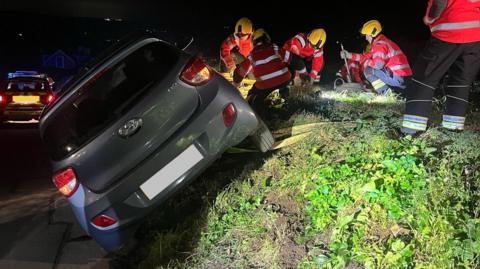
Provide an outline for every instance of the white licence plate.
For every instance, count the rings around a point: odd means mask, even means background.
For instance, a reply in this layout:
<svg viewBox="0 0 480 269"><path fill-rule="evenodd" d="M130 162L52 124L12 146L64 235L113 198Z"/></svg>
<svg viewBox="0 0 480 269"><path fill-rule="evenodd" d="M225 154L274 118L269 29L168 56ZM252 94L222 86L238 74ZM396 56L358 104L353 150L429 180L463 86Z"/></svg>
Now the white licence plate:
<svg viewBox="0 0 480 269"><path fill-rule="evenodd" d="M202 155L196 147L195 145L192 145L183 152L160 170L149 179L140 186L140 188L149 199L151 200L171 184L181 177L185 173L203 159Z"/></svg>

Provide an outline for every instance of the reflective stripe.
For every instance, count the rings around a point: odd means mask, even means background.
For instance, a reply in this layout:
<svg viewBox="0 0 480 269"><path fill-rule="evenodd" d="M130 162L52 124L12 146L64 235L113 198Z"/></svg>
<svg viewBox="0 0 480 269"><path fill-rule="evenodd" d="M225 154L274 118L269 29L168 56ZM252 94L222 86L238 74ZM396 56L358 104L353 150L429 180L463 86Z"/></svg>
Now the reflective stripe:
<svg viewBox="0 0 480 269"><path fill-rule="evenodd" d="M425 131L427 127L427 124L425 123L418 123L405 120L402 123L402 127L403 127L419 131Z"/></svg>
<svg viewBox="0 0 480 269"><path fill-rule="evenodd" d="M383 44L387 46L389 50L388 57L390 58L395 56L401 53L400 52L400 51L395 50L391 45L391 44L385 41L378 41L377 44Z"/></svg>
<svg viewBox="0 0 480 269"><path fill-rule="evenodd" d="M274 60L278 59L280 58L276 55L272 55L267 58L262 60L260 60L256 61L252 63L255 67L256 66L268 63Z"/></svg>
<svg viewBox="0 0 480 269"><path fill-rule="evenodd" d="M360 61L361 60L361 56L359 54L355 54L355 61Z"/></svg>
<svg viewBox="0 0 480 269"><path fill-rule="evenodd" d="M468 88L472 86L469 85L447 85L448 88Z"/></svg>
<svg viewBox="0 0 480 269"><path fill-rule="evenodd" d="M465 117L457 116L447 115L443 115L443 121L453 122L458 123L464 123L466 118Z"/></svg>
<svg viewBox="0 0 480 269"><path fill-rule="evenodd" d="M449 95L448 95L445 97L455 99L461 101L468 103L470 103L466 100L455 96Z"/></svg>
<svg viewBox="0 0 480 269"><path fill-rule="evenodd" d="M431 32L433 32L443 30L457 30L464 29L475 28L480 27L480 21L470 21L466 22L448 23L437 24L439 25L434 26L431 28Z"/></svg>
<svg viewBox="0 0 480 269"><path fill-rule="evenodd" d="M377 90L387 85L381 80L379 79L375 81L374 81L371 83L374 89Z"/></svg>
<svg viewBox="0 0 480 269"><path fill-rule="evenodd" d="M410 100L405 103L418 102L432 102L432 100Z"/></svg>
<svg viewBox="0 0 480 269"><path fill-rule="evenodd" d="M407 64L402 64L400 65L396 65L392 67L390 67L390 70L395 71L408 68L411 67Z"/></svg>
<svg viewBox="0 0 480 269"><path fill-rule="evenodd" d="M383 59L386 59L386 55L382 52L377 52L373 54L373 58L379 57Z"/></svg>
<svg viewBox="0 0 480 269"><path fill-rule="evenodd" d="M253 64L253 61L254 63L252 56L250 55L252 54L248 55L248 57L247 57L252 64Z"/></svg>
<svg viewBox="0 0 480 269"><path fill-rule="evenodd" d="M307 68L304 68L298 71L300 74L303 74L307 72L306 69Z"/></svg>
<svg viewBox="0 0 480 269"><path fill-rule="evenodd" d="M444 121L442 123L442 127L447 129L456 130L464 130L464 124L459 123L455 123Z"/></svg>
<svg viewBox="0 0 480 269"><path fill-rule="evenodd" d="M304 36L298 35L296 35L295 38L297 38L301 44L302 46L302 48L306 46L306 43L303 37Z"/></svg>
<svg viewBox="0 0 480 269"><path fill-rule="evenodd" d="M314 57L319 57L323 55L323 51L320 51L316 53L315 52Z"/></svg>
<svg viewBox="0 0 480 269"><path fill-rule="evenodd" d="M277 45L275 44L273 44L273 47L276 53L278 53L278 49L279 49Z"/></svg>
<svg viewBox="0 0 480 269"><path fill-rule="evenodd" d="M429 118L420 116L408 114L404 114L403 119L407 121L415 122L420 123L427 123L428 121L428 119Z"/></svg>
<svg viewBox="0 0 480 269"><path fill-rule="evenodd" d="M282 75L290 71L286 68L281 69L283 70L279 70L275 72L265 75L261 76L257 78L257 81L263 81L277 77Z"/></svg>
<svg viewBox="0 0 480 269"><path fill-rule="evenodd" d="M310 72L316 76L318 73L318 71L313 70Z"/></svg>
<svg viewBox="0 0 480 269"><path fill-rule="evenodd" d="M290 59L290 51L285 51L284 62L288 62Z"/></svg>
<svg viewBox="0 0 480 269"><path fill-rule="evenodd" d="M429 88L433 90L435 90L435 87L433 87L417 80L413 78L411 80L417 83Z"/></svg>

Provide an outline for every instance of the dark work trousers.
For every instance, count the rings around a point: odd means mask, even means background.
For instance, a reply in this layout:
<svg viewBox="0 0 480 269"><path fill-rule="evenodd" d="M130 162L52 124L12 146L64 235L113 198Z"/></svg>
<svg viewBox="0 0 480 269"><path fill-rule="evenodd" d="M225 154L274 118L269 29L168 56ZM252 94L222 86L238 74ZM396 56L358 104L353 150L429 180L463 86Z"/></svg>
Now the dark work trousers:
<svg viewBox="0 0 480 269"><path fill-rule="evenodd" d="M247 96L247 101L250 105L257 113L261 118L265 118L266 114L266 111L264 101L267 97L270 94L277 89L279 89L281 97L284 98L288 97L288 85L290 81L288 81L276 87L275 87L267 89L258 89L255 83L252 88L248 93Z"/></svg>
<svg viewBox="0 0 480 269"><path fill-rule="evenodd" d="M457 44L445 42L435 38L431 37L414 65L412 79L408 82L406 92L407 98L402 130L406 133L426 130L428 118L431 113L434 92L443 77L448 73L448 78L446 90L446 101L442 125L444 128L456 130L463 130L468 103L469 92L472 84L480 68L480 42Z"/></svg>
<svg viewBox="0 0 480 269"><path fill-rule="evenodd" d="M311 70L312 62L312 61L306 58L303 58L295 54L291 53L291 57L292 57L288 66L289 69L292 74L292 79L294 78L297 72L304 70L306 70L307 74L309 74Z"/></svg>

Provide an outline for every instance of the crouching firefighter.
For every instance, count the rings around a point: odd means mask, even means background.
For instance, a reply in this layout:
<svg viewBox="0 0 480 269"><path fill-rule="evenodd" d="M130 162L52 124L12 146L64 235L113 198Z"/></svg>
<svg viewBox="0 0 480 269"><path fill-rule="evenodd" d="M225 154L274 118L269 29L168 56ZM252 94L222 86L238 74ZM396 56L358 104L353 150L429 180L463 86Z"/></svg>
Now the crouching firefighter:
<svg viewBox="0 0 480 269"><path fill-rule="evenodd" d="M445 90L446 100L442 125L444 129L459 131L464 130L465 117L467 109L471 85L480 70L480 0L429 0L424 22L430 28L431 36L414 66L412 79L407 88L407 96L406 107L401 130L404 134L416 134L426 130L428 119L431 113L433 94L442 78L448 73L447 85Z"/></svg>
<svg viewBox="0 0 480 269"><path fill-rule="evenodd" d="M252 72L255 77L256 81L252 88L247 95L247 101L251 106L261 117L265 115L264 101L267 96L276 89L280 89L280 94L284 99L288 94L288 85L291 79L291 74L283 59L285 52L276 45L272 43L269 34L263 29L257 29L253 35L253 41L254 47L250 55L235 69L234 76L234 83L239 84L245 77L248 73Z"/></svg>
<svg viewBox="0 0 480 269"><path fill-rule="evenodd" d="M243 17L236 24L235 28L235 32L225 39L221 45L220 55L222 67L221 66L222 71L229 72L233 71L237 65L241 62L249 55L253 48L252 40L253 26L252 22L247 18Z"/></svg>
<svg viewBox="0 0 480 269"><path fill-rule="evenodd" d="M386 94L394 89L400 94L405 88L405 79L413 74L409 64L406 55L401 51L400 47L381 33L382 27L378 20L370 20L363 25L360 32L371 45L371 50L363 54L351 53L342 50L340 55L342 59L352 60L359 63L363 63L363 72L364 76L370 83L375 91L380 94Z"/></svg>
<svg viewBox="0 0 480 269"><path fill-rule="evenodd" d="M320 71L321 71L324 65L324 54L323 47L326 41L326 33L324 29L319 28L313 30L307 34L301 33L298 34L286 42L282 48L286 51L285 58L285 62L290 62L293 55L295 55L302 59L302 67L295 72L302 80L304 82L310 83L314 80L318 79Z"/></svg>

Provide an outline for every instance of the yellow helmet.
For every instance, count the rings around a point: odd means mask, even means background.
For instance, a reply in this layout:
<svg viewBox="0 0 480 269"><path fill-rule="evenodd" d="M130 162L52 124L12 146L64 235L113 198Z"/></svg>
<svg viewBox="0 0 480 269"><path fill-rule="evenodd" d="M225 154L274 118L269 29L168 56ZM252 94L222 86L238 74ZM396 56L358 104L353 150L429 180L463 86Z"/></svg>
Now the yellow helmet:
<svg viewBox="0 0 480 269"><path fill-rule="evenodd" d="M379 21L377 20L370 20L364 24L360 31L361 34L366 35L372 35L370 36L375 37L382 32L382 27Z"/></svg>
<svg viewBox="0 0 480 269"><path fill-rule="evenodd" d="M235 33L239 34L248 35L253 33L253 25L251 21L248 18L244 17L240 19L239 19L235 27Z"/></svg>
<svg viewBox="0 0 480 269"><path fill-rule="evenodd" d="M268 33L262 28L255 30L253 34L253 40L254 44L257 40L262 39L266 39L269 43L271 40L271 39Z"/></svg>
<svg viewBox="0 0 480 269"><path fill-rule="evenodd" d="M326 37L326 32L324 29L320 28L319 29L315 29L310 32L307 37L307 39L314 47L319 48L323 47L324 43L325 45Z"/></svg>

